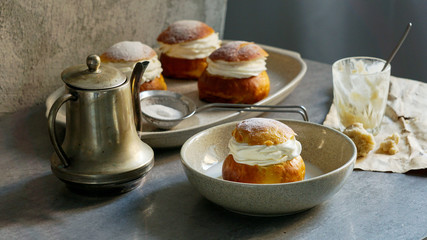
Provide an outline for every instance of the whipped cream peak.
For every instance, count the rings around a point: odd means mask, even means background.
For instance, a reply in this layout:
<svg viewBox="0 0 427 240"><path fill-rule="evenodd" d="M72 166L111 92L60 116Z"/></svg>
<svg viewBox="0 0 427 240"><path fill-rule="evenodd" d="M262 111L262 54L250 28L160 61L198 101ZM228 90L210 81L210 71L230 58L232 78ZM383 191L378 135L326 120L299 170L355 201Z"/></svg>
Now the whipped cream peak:
<svg viewBox="0 0 427 240"><path fill-rule="evenodd" d="M183 42L175 44L169 44L158 42L160 47L159 47L161 52L171 57L189 59L199 59L208 57L213 51L220 47L221 40L219 40L218 33L213 33L208 36L204 38L198 39L193 41Z"/></svg>
<svg viewBox="0 0 427 240"><path fill-rule="evenodd" d="M230 151L229 154L232 154L233 158L237 163L244 164L252 166L257 165L262 166L266 166L281 163L292 159L300 155L302 148L301 143L294 138L292 138L283 143L269 146L263 145L249 145L246 143L239 143L232 137L229 142L228 146Z"/></svg>
<svg viewBox="0 0 427 240"><path fill-rule="evenodd" d="M157 55L149 59L143 60L140 61L149 61L149 63L142 77L142 81L145 82L149 82L160 76L163 70L161 66L161 62L158 60ZM116 68L126 75L127 78L130 79L133 69L137 62L106 62L101 64L111 66Z"/></svg>
<svg viewBox="0 0 427 240"><path fill-rule="evenodd" d="M206 71L212 75L216 75L231 78L247 78L257 76L262 72L267 70L266 65L266 57L264 57L251 60L247 61L231 62L220 60L214 61L208 58L207 61L208 65Z"/></svg>

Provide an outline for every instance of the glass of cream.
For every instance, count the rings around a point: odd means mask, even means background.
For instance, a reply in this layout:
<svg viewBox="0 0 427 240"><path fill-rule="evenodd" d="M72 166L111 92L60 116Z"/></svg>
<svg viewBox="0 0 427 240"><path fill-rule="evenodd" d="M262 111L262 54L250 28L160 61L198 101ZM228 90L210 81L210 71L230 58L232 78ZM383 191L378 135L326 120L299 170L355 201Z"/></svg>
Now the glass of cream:
<svg viewBox="0 0 427 240"><path fill-rule="evenodd" d="M375 135L379 132L381 123L385 112L389 89L391 68L390 64L382 71L386 61L381 59L370 57L349 57L337 61L332 65L333 85L333 91L334 95L333 102L337 111L340 122L340 130L343 130L350 125L356 123L362 123L364 128L369 132Z"/></svg>

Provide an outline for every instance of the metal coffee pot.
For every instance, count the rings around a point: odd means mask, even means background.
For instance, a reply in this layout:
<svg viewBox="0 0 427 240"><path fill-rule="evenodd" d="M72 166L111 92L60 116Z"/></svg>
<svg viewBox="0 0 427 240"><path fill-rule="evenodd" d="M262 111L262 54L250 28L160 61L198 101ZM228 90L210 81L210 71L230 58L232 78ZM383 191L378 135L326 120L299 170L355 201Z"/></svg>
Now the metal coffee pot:
<svg viewBox="0 0 427 240"><path fill-rule="evenodd" d="M48 122L50 137L55 151L51 158L51 168L54 175L67 184L70 188L87 191L98 192L124 192L132 190L139 185L143 178L154 165L154 153L150 146L141 141L138 134L142 127L139 94L139 89L141 78L149 62L137 63L134 68L131 79L127 79L125 75L117 69L107 66L102 66L99 56L90 54L87 58L87 64L70 67L64 70L61 75L65 85L65 94L58 98L50 110L48 117ZM66 129L64 143L60 146L55 128L55 121L58 110L65 103L66 105Z"/></svg>

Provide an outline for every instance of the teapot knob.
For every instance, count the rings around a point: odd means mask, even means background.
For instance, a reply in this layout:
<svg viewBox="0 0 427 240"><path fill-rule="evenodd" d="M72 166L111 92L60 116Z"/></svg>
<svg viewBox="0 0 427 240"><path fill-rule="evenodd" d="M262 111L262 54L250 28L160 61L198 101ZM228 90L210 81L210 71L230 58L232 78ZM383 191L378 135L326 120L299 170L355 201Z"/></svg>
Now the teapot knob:
<svg viewBox="0 0 427 240"><path fill-rule="evenodd" d="M99 68L101 61L99 56L94 54L93 54L87 57L86 63L90 72L97 72Z"/></svg>

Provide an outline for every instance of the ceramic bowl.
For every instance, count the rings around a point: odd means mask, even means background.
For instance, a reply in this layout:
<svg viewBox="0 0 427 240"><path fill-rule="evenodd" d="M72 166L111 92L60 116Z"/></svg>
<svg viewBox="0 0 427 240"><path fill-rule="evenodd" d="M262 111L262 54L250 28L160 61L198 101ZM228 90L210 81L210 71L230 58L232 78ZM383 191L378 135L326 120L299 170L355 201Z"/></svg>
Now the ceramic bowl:
<svg viewBox="0 0 427 240"><path fill-rule="evenodd" d="M291 127L297 134L297 138L301 143L303 148L301 155L306 165L306 175L304 180L298 182L275 184L253 184L241 183L223 180L221 176L222 164L228 153L228 142L231 137L231 133L237 122L226 123L203 131L189 138L181 148L181 161L188 179L201 194L209 200L232 211L248 215L267 216L275 216L291 214L309 209L327 200L340 190L349 176L352 172L356 157L356 148L353 142L345 135L333 129L317 124L308 122L288 120L279 120Z"/></svg>

